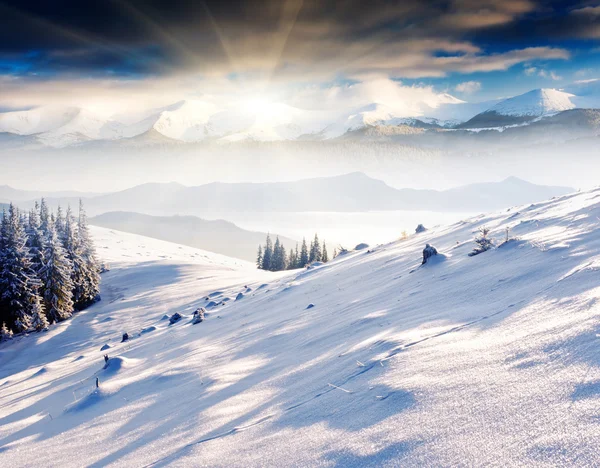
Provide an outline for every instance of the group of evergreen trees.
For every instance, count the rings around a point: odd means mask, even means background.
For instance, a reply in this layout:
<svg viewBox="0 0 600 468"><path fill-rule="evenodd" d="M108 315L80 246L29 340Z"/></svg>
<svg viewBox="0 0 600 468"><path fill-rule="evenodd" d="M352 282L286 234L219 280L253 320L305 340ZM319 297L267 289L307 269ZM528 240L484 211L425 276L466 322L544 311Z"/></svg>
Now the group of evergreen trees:
<svg viewBox="0 0 600 468"><path fill-rule="evenodd" d="M0 340L10 338L12 334L30 330L42 330L50 324L69 318L74 311L81 310L99 299L99 267L95 254L95 249L88 228L85 214L81 201L77 221L69 207L64 215L60 206L55 214L51 212L43 199L28 214L22 213L12 204L3 215L0 226L0 327Z"/></svg>
<svg viewBox="0 0 600 468"><path fill-rule="evenodd" d="M325 242L321 245L316 233L309 249L304 238L300 250L297 243L295 249L291 249L287 255L284 247L277 236L274 245L268 233L265 246L259 245L256 264L258 268L271 271L278 271L302 268L315 261L324 262L330 261ZM335 258L335 250L333 255Z"/></svg>

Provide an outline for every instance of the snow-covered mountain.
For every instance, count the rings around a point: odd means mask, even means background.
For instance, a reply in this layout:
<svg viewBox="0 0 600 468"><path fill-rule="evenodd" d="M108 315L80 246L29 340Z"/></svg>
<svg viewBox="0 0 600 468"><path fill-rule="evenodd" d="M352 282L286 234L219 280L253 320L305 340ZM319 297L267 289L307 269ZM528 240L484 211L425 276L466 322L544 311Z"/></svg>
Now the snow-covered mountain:
<svg viewBox="0 0 600 468"><path fill-rule="evenodd" d="M574 108L576 105L571 102L572 94L554 89L537 89L526 93L503 101L490 108L487 112L500 114L505 116L526 117L538 117L563 111Z"/></svg>
<svg viewBox="0 0 600 468"><path fill-rule="evenodd" d="M600 83L593 81L574 84L562 90L554 89L537 89L502 101L474 117L461 126L465 128L490 128L508 126L528 123L544 117L555 115L561 112L577 108L594 108L600 106Z"/></svg>
<svg viewBox="0 0 600 468"><path fill-rule="evenodd" d="M198 141L214 134L209 123L210 117L218 112L218 107L211 103L199 100L191 100L187 101L181 101L165 107L153 110L148 113L137 113L132 116L119 115L112 117L123 122L123 137L134 137L154 130L169 138L184 141ZM133 121L137 118L143 117L138 121Z"/></svg>
<svg viewBox="0 0 600 468"><path fill-rule="evenodd" d="M0 460L4 466L216 466L464 466L596 466L598 461L600 397L600 290L597 283L600 264L600 188L434 228L404 240L351 252L313 269L270 274L247 264L186 247L93 227L100 257L112 267L103 277L102 301L44 333L33 333L0 345ZM469 256L478 227L488 225L497 247L474 257ZM213 302L203 323L191 325L192 311ZM428 242L441 253L421 267L422 250ZM184 317L172 326L167 319L177 311ZM121 333L128 332L130 340L121 344ZM503 245L506 227L512 240Z"/></svg>
<svg viewBox="0 0 600 468"><path fill-rule="evenodd" d="M371 102L344 110L324 109L303 109L281 102L242 102L221 107L208 100L196 99L177 102L163 107L114 115L110 118L99 116L86 109L74 107L46 106L28 110L0 113L0 133L22 136L32 136L42 145L61 147L89 142L123 140L154 133L174 141L189 143L208 141L219 141L223 142L309 140L334 139L371 129L377 129L374 135L384 136L415 133L402 128L416 128L430 130L457 128L467 129L502 128L529 123L538 119L576 108L600 108L600 80L588 80L574 83L561 89L537 89L505 100L470 103L462 101L447 93L428 95L420 99L416 97L395 107L381 102Z"/></svg>

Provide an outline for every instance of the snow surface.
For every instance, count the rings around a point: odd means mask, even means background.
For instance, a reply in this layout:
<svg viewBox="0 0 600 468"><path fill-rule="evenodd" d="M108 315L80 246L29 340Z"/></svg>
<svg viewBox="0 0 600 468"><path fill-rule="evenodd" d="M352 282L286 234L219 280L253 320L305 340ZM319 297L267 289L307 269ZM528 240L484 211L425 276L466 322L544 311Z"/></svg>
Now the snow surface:
<svg viewBox="0 0 600 468"><path fill-rule="evenodd" d="M93 229L101 255L113 269L103 276L103 301L49 330L0 345L0 465L5 466L382 466L593 466L599 463L600 418L600 188L431 229L410 239L346 254L318 268L275 274L257 271L251 265L182 246L102 229ZM499 244L507 226L515 240L474 257L468 257L478 227L487 224ZM421 266L421 251L427 242L436 247L445 260ZM191 325L192 311L210 301L220 304L210 309L203 324ZM104 369L101 347L109 343L110 364ZM170 327L167 318L178 311L184 318ZM119 343L124 330L132 337L127 343Z"/></svg>

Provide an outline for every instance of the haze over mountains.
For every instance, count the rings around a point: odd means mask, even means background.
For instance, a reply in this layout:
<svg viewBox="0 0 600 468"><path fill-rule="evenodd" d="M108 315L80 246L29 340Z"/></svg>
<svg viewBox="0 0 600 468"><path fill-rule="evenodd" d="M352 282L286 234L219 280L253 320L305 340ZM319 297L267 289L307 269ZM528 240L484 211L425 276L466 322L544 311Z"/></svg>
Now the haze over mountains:
<svg viewBox="0 0 600 468"><path fill-rule="evenodd" d="M536 89L522 95L498 101L475 103L468 103L445 93L407 103L402 109L392 108L382 103L366 103L346 111L312 110L303 109L283 103L271 102L243 103L222 108L207 100L190 100L177 102L163 107L109 116L100 116L86 109L74 107L49 106L17 111L0 113L0 134L5 134L1 140L3 145L26 144L54 147L78 146L100 141L124 141L146 135L160 135L167 141L193 143L205 141L218 141L228 143L244 141L273 141L334 139L373 127L387 127L399 133L407 126L424 130L449 131L456 128L469 129L493 128L525 124L572 109L600 108L600 80L589 80L572 84L561 89Z"/></svg>
<svg viewBox="0 0 600 468"><path fill-rule="evenodd" d="M258 183L213 183L189 187L175 183L162 184L156 183L143 184L126 190L102 195L84 197L87 211L93 215L114 211L127 211L157 215L185 214L190 215L221 214L243 212L357 212L399 210L422 211L476 211L495 210L513 205L533 202L572 192L573 188L565 187L536 185L514 177L498 182L472 184L448 190L397 189L362 173L351 173L343 175L286 182ZM77 205L79 196L54 196L50 195L47 199L50 206ZM16 200L25 200L21 194ZM33 200L23 204L31 205Z"/></svg>
<svg viewBox="0 0 600 468"><path fill-rule="evenodd" d="M266 233L249 231L240 228L234 224L223 220L206 220L191 216L152 216L136 213L119 211L106 213L90 219L90 224L135 234L185 245L253 262L255 261L257 245L265 243ZM280 240L288 250L296 245L297 241L279 235Z"/></svg>

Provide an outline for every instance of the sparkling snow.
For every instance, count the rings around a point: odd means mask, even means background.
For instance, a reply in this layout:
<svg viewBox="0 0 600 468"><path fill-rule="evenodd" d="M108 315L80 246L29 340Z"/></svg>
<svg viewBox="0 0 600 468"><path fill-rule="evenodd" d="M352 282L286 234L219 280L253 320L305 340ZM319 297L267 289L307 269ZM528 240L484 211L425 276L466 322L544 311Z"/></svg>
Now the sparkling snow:
<svg viewBox="0 0 600 468"><path fill-rule="evenodd" d="M600 463L600 281L600 191L596 189L435 228L406 240L346 254L319 268L274 274L258 271L249 264L186 247L108 230L94 229L100 256L112 266L103 277L103 301L49 330L0 345L0 465L5 466L401 466L592 466ZM507 226L514 241L474 257L468 257L477 227L486 224L500 244ZM192 311L210 300L232 299L209 311L203 324L191 325ZM428 242L445 255L445 260L420 267L421 251ZM163 316L180 312L184 318L170 327ZM103 370L105 351L112 359ZM120 344L124 330L132 339ZM95 376L100 378L100 390L95 391ZM232 300L243 291L243 300Z"/></svg>

